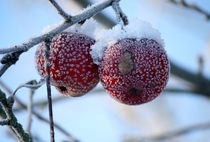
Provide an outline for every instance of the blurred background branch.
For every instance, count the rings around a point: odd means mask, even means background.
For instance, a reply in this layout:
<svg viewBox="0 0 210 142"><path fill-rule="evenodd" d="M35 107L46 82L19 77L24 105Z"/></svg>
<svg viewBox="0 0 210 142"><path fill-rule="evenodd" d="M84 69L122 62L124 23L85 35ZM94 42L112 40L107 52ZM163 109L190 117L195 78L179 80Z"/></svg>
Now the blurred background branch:
<svg viewBox="0 0 210 142"><path fill-rule="evenodd" d="M42 105L40 106L46 105L44 106L45 108L48 104L48 100L46 100L42 102L40 103L41 102L36 103L39 105L34 105L36 104L32 102L29 103L34 104L30 107L33 107L33 109L31 108L30 112L28 113L31 113L40 120L48 124L50 124L50 121L46 118L44 117L36 111L34 107L37 106ZM67 137L70 141L71 142L76 142L78 141L74 138L73 138L71 134L55 122L54 121L54 125L56 129L57 129ZM22 110L29 111L27 105L23 102L16 96L15 95L15 100L18 106L18 108L14 109L15 112L19 112L19 110ZM13 92L4 82L0 81L0 85L2 89L3 88L6 91L8 95L12 95L13 93ZM1 116L4 116L5 116L5 117L2 117L5 119L6 118L6 115L4 115L5 113L1 111L1 108L0 111ZM62 97L55 98L54 100L60 100L64 98L64 96L60 96ZM31 126L27 126L30 127L26 129L28 132ZM32 101L30 97L33 97L29 94L29 97L31 101ZM31 92L30 93L35 93L33 92L29 91ZM30 123L32 122L27 122ZM27 124L30 125L32 124ZM28 118L30 119L32 118ZM28 120L30 121L32 120ZM53 102L53 99L52 100Z"/></svg>
<svg viewBox="0 0 210 142"><path fill-rule="evenodd" d="M208 129L210 129L210 122L204 122L206 123L202 123L190 126L177 130L169 132L168 132L154 136L148 137L142 138L144 137L133 137L129 136L125 137L125 142L160 142L165 140L169 140L170 142L170 139L175 137L183 135L196 131L200 131Z"/></svg>
<svg viewBox="0 0 210 142"><path fill-rule="evenodd" d="M183 6L183 7L191 9L202 14L206 17L207 20L210 20L210 13L209 13L201 8L195 4L186 2L185 0L170 0L168 1L174 4Z"/></svg>

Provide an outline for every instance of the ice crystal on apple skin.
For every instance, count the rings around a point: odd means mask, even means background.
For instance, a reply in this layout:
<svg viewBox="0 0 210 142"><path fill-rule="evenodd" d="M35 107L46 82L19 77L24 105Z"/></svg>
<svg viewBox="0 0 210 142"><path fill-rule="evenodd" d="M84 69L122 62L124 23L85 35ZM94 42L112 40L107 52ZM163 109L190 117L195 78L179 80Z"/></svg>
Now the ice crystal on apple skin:
<svg viewBox="0 0 210 142"><path fill-rule="evenodd" d="M99 81L98 70L98 65L94 64L92 59L90 55L90 46L95 43L95 38L94 33L97 27L97 23L94 19L90 18L90 19L85 20L83 24L77 23L73 25L54 37L51 43L50 48L49 58L50 62L50 70L51 84L54 85L59 92L65 95L76 97L83 95L95 87ZM44 47L44 42L37 48L36 55L36 67L40 75L44 77L46 76L45 66ZM50 26L44 29L43 33L48 32L58 26L58 24Z"/></svg>
<svg viewBox="0 0 210 142"><path fill-rule="evenodd" d="M142 104L150 101L157 97L162 92L166 85L169 77L169 73L170 69L169 62L166 52L164 49L164 43L162 39L158 30L155 29L148 23L137 19L130 22L130 24L124 27L117 25L109 30L103 30L96 34L96 43L91 46L91 55L93 59L94 63L99 65L99 72L100 80L103 86L109 94L111 96L116 100L120 102L125 104L132 105Z"/></svg>
<svg viewBox="0 0 210 142"><path fill-rule="evenodd" d="M98 65L94 64L92 59L90 55L90 46L94 44L95 40L83 34L63 32L53 38L50 47L49 58L50 80L51 84L53 85L61 92L65 95L72 96L79 96L83 95L92 89L96 86L99 80L98 73ZM41 76L46 77L45 65L44 46L43 42L37 49L35 58L35 62L36 68Z"/></svg>
<svg viewBox="0 0 210 142"><path fill-rule="evenodd" d="M140 40L133 38L126 38L120 40L116 43L110 46L105 52L100 64L99 69L99 74L102 85L113 98L118 101L125 104L132 105L142 104L150 101L157 97L162 91L165 87L167 83L169 76L169 61L167 57L166 53L163 47L158 43L152 39L143 38Z"/></svg>

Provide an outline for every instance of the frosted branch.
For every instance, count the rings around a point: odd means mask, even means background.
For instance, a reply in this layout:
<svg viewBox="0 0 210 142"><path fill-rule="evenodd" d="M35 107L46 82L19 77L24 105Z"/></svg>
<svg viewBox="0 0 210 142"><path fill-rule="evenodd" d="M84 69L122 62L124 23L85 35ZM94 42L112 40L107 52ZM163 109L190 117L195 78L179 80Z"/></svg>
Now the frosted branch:
<svg viewBox="0 0 210 142"><path fill-rule="evenodd" d="M0 49L0 54L4 54L14 52L20 51L24 51L24 52L28 50L34 46L44 41L48 38L50 37L54 37L57 34L61 32L74 24L84 20L90 18L105 8L111 5L114 0L103 0L105 1L101 1L83 10L81 14L80 14L73 16L71 21L66 21L64 22L56 28L47 33L44 34L40 36L35 37L30 40L23 43L19 45L16 45L12 47L8 48Z"/></svg>
<svg viewBox="0 0 210 142"><path fill-rule="evenodd" d="M112 4L112 6L116 14L118 22L120 22L122 20L124 25L128 25L128 19L124 12L122 10L119 5L119 0L115 0Z"/></svg>
<svg viewBox="0 0 210 142"><path fill-rule="evenodd" d="M108 28L112 27L117 24L113 19L108 16L104 14L102 13L104 12L99 12L101 13L96 13L98 14L93 17L98 21L98 22L102 24L106 27ZM92 5L92 4L91 0L70 0L73 2L78 4L79 5L83 8L90 6L88 5Z"/></svg>
<svg viewBox="0 0 210 142"><path fill-rule="evenodd" d="M174 61L170 60L171 72L171 74L175 76L180 78L181 79L186 81L189 82L194 85L193 90L189 90L192 91L193 93L197 93L195 94L203 96L210 98L210 79L205 78L207 77L201 76L200 75L190 72L192 71L187 70L173 62ZM102 21L100 17L96 17L96 20L99 20L102 24L108 26L106 27L110 28L114 25L118 23L114 21L109 17L106 18L106 15L102 14L99 15L105 19L103 20ZM74 0L74 2L76 2L82 6L86 6L90 4L91 4L89 0ZM185 91L188 92L190 91ZM178 92L180 92L179 90Z"/></svg>
<svg viewBox="0 0 210 142"><path fill-rule="evenodd" d="M24 142L30 142L31 140L29 135L23 130L22 126L17 120L17 119L14 114L12 110L12 108L10 104L7 103L11 101L7 99L6 98L6 97L4 93L0 90L0 103L2 111L6 114L6 118L2 121L0 123L6 125L8 125L12 130L15 134L19 141ZM0 114L1 116L2 118L2 114ZM5 117L4 115L3 117Z"/></svg>
<svg viewBox="0 0 210 142"><path fill-rule="evenodd" d="M18 51L16 52L11 53L4 55L6 56L3 56L1 60L1 64L3 64L0 69L0 78L4 73L11 65L16 63L18 61L20 54L24 51Z"/></svg>
<svg viewBox="0 0 210 142"><path fill-rule="evenodd" d="M45 81L44 79L40 79L40 80L38 83L36 80L32 80L18 86L17 89L16 88L12 95L14 96L18 90L24 87L29 88L34 90L37 89L43 85Z"/></svg>
<svg viewBox="0 0 210 142"><path fill-rule="evenodd" d="M51 4L55 7L59 14L67 21L71 21L71 18L72 16L66 13L55 0L49 0Z"/></svg>

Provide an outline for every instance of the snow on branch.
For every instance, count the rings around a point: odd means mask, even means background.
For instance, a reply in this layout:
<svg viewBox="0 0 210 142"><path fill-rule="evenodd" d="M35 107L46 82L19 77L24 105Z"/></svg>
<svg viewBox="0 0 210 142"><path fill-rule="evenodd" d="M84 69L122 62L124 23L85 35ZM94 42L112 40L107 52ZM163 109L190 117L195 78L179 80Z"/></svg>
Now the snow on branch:
<svg viewBox="0 0 210 142"><path fill-rule="evenodd" d="M0 76L2 76L7 69L13 64L17 62L19 57L22 53L27 51L34 46L42 42L45 42L47 46L46 47L45 54L47 59L46 68L48 74L46 80L48 98L49 110L49 114L50 122L49 120L50 128L51 142L55 142L54 135L54 126L52 108L52 102L51 95L49 71L49 55L50 41L53 37L74 24L85 20L90 18L107 7L111 5L116 0L107 0L99 2L89 7L84 10L79 14L75 16L68 15L58 4L55 0L49 0L50 3L55 7L58 12L65 20L64 22L55 28L50 31L39 36L33 38L25 42L20 45L16 45L12 47L0 49L0 54L5 54L1 60L2 65L3 64L0 68ZM28 134L23 130L22 125L18 123L16 118L12 110L12 106L14 102L14 96L10 96L7 100L4 93L0 91L0 112L2 112L2 116L6 116L1 122L0 120L0 125L6 125L10 126L20 141L27 142L32 140L29 134ZM29 122L28 127L29 125L28 131L30 130L31 120L29 120ZM31 115L30 113L35 113L31 110L30 112L29 119L31 119ZM77 141L71 137L71 135L68 136L74 141ZM57 126L61 131L62 129L61 128ZM65 131L63 133L68 135L68 133L64 133ZM20 100L19 103L20 105Z"/></svg>
<svg viewBox="0 0 210 142"><path fill-rule="evenodd" d="M14 47L0 49L0 54L4 54L14 52L20 51L24 51L24 52L28 50L34 46L44 41L48 38L50 37L54 37L57 34L61 32L74 24L87 19L90 18L95 15L99 12L103 10L105 8L111 5L114 0L103 0L105 1L101 1L83 10L82 13L79 14L72 17L70 21L65 21L60 25L54 29L49 32L44 34L40 36L35 37L19 45L12 46Z"/></svg>
<svg viewBox="0 0 210 142"><path fill-rule="evenodd" d="M205 97L210 98L210 79L207 78L198 74L193 73L190 71L185 69L177 64L171 60L170 59L171 73L171 74L193 84L195 89L187 91L185 90L183 90L185 92L192 93L192 92ZM97 19L95 20L101 21L101 22L102 24L107 25L111 25L107 28L110 28L118 23L114 21L109 17L103 19L105 20L102 21L101 20L99 16L95 18ZM74 2L76 2L82 6L85 6L91 4L89 0L74 0ZM175 89L170 89L170 92L181 92L183 91L181 90ZM101 17L106 17L106 15L104 14L100 14ZM177 1L171 0L169 0L175 2Z"/></svg>

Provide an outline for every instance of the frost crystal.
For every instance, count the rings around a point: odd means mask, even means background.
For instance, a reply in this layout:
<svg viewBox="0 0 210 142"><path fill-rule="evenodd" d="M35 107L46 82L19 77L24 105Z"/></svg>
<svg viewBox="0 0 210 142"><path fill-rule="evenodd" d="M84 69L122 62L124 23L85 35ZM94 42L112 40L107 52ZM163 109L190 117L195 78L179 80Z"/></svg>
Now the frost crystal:
<svg viewBox="0 0 210 142"><path fill-rule="evenodd" d="M163 47L164 47L164 43L162 39L161 38L160 32L156 29L154 29L150 23L137 19L133 19L135 20L131 20L129 24L127 26L123 27L119 24L112 28L113 29L106 30L102 30L99 32L98 32L95 34L96 38L96 42L95 44L91 46L91 51L90 53L93 59L94 63L99 65L102 58L105 50L118 41L125 38L135 38L139 40L140 40L143 38L152 39L156 41Z"/></svg>

